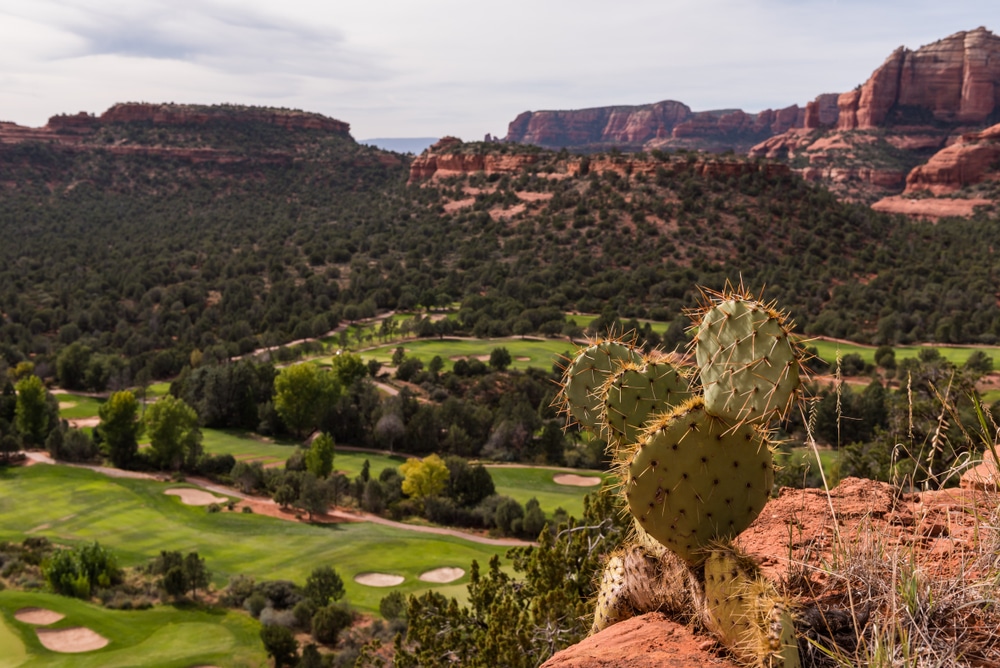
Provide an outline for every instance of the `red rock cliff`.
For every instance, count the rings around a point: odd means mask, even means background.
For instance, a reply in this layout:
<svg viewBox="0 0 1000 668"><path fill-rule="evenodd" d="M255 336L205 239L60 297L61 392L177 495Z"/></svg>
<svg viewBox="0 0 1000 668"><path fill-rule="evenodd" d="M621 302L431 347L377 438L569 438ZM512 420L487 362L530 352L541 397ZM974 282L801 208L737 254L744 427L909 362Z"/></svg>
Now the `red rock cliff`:
<svg viewBox="0 0 1000 668"><path fill-rule="evenodd" d="M995 125L981 132L963 135L957 142L938 152L926 163L913 169L907 177L905 194L912 194L921 191L928 191L936 195L945 195L956 191L967 185L978 183L991 176L995 178L1000 169L1000 125Z"/></svg>
<svg viewBox="0 0 1000 668"><path fill-rule="evenodd" d="M928 111L935 120L958 123L984 123L1000 104L1000 38L984 27L971 31L958 33L914 51L901 47L892 53L860 89L842 94L838 101L840 115L837 128L844 130L867 129L883 126L887 121L906 122L904 109Z"/></svg>
<svg viewBox="0 0 1000 668"><path fill-rule="evenodd" d="M102 123L127 122L149 122L159 125L203 124L215 120L231 117L238 120L261 122L292 130L297 129L320 130L344 134L349 133L350 127L348 123L313 113L291 110L251 107L205 106L167 104L126 103L115 105L103 113L98 120ZM49 125L56 121L68 117L55 117L49 121Z"/></svg>

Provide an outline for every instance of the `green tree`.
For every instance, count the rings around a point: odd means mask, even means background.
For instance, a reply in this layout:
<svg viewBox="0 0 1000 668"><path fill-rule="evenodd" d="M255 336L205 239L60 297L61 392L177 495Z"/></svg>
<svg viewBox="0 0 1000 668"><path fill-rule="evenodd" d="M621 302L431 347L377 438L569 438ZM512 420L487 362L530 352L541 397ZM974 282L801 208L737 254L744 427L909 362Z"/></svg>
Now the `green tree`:
<svg viewBox="0 0 1000 668"><path fill-rule="evenodd" d="M330 493L329 488L316 478L312 473L306 472L303 476L300 485L300 491L297 505L308 513L309 520L312 520L313 515L325 513L329 507L330 499Z"/></svg>
<svg viewBox="0 0 1000 668"><path fill-rule="evenodd" d="M343 581L335 569L329 566L319 566L314 569L307 578L304 590L306 596L319 608L341 599L345 593Z"/></svg>
<svg viewBox="0 0 1000 668"><path fill-rule="evenodd" d="M63 388L73 390L82 390L87 386L85 381L93 350L77 341L65 347L59 354L56 361L56 370L59 381Z"/></svg>
<svg viewBox="0 0 1000 668"><path fill-rule="evenodd" d="M295 666L298 658L298 644L291 630L282 626L272 625L266 625L261 628L260 636L268 656L273 657L276 668L290 667Z"/></svg>
<svg viewBox="0 0 1000 668"><path fill-rule="evenodd" d="M131 391L126 390L113 393L106 402L99 407L100 422L97 429L107 448L107 453L116 467L123 468L130 464L138 449L137 439L142 425L138 420L138 402Z"/></svg>
<svg viewBox="0 0 1000 668"><path fill-rule="evenodd" d="M449 478L449 471L444 461L436 454L432 454L421 460L410 458L398 468L404 477L402 485L403 492L412 498L420 499L441 494L446 489Z"/></svg>
<svg viewBox="0 0 1000 668"><path fill-rule="evenodd" d="M349 609L341 605L331 604L318 609L312 620L312 635L318 641L327 645L335 645L341 632L350 626L353 620L353 616Z"/></svg>
<svg viewBox="0 0 1000 668"><path fill-rule="evenodd" d="M503 371L509 367L512 362L511 356L508 350L504 347L497 347L492 350L490 355L489 364L490 367L497 371Z"/></svg>
<svg viewBox="0 0 1000 668"><path fill-rule="evenodd" d="M322 479L328 477L333 469L335 450L334 438L325 432L315 438L305 457L307 470L318 478Z"/></svg>
<svg viewBox="0 0 1000 668"><path fill-rule="evenodd" d="M334 375L317 369L316 365L303 363L290 366L282 370L274 380L274 407L284 422L298 437L302 438L315 428L323 411L334 404L341 394L341 386Z"/></svg>
<svg viewBox="0 0 1000 668"><path fill-rule="evenodd" d="M198 427L198 418L196 412L182 400L166 394L150 406L145 413L144 420L147 435L149 436L153 460L162 468L179 469L186 462L192 467L201 451L201 433Z"/></svg>
<svg viewBox="0 0 1000 668"><path fill-rule="evenodd" d="M50 417L47 407L46 390L40 378L34 375L29 375L17 382L15 386L17 397L15 412L15 426L26 444L41 446L45 441L50 425Z"/></svg>
<svg viewBox="0 0 1000 668"><path fill-rule="evenodd" d="M186 555L183 566L183 571L186 585L186 589L191 591L192 595L196 598L198 589L206 590L209 586L211 573L206 567L204 558L200 557L197 552L191 552Z"/></svg>

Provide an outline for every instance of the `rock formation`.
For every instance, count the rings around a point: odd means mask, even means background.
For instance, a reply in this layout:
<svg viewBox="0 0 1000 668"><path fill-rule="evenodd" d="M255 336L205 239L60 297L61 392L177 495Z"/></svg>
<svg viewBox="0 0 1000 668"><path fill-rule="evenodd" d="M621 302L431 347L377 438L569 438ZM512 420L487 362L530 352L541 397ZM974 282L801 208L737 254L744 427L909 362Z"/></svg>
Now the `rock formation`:
<svg viewBox="0 0 1000 668"><path fill-rule="evenodd" d="M926 163L913 169L906 178L906 188L903 195L911 195L926 191L936 195L944 195L953 193L966 186L980 182L989 177L995 179L1000 171L1000 123L981 132L962 135L958 141L938 152Z"/></svg>
<svg viewBox="0 0 1000 668"><path fill-rule="evenodd" d="M914 51L901 47L895 50L860 89L842 94L838 101L840 112L838 130L870 129L889 124L913 124L930 119L948 123L979 124L986 123L996 109L1000 100L1000 38L983 27L971 31L958 33Z"/></svg>
<svg viewBox="0 0 1000 668"><path fill-rule="evenodd" d="M674 148L689 148L716 151L731 149L743 152L755 143L790 129L801 127L806 123L807 110L795 105L777 110L766 110L753 114L738 109L694 112L684 103L669 100L648 105L604 107L577 110L524 112L511 122L505 140L514 143L532 144L548 148L570 148L586 150L598 150L614 146L628 150ZM816 127L835 124L837 120L836 95L822 95L810 103L813 111L810 121Z"/></svg>

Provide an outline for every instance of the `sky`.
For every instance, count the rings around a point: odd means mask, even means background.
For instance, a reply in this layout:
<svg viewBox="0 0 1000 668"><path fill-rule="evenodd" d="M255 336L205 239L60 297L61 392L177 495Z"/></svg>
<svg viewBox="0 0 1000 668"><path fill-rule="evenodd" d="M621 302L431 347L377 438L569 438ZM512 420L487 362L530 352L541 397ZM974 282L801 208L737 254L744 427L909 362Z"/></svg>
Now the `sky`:
<svg viewBox="0 0 1000 668"><path fill-rule="evenodd" d="M751 112L809 102L818 94L849 90L864 82L898 45L914 49L957 32L983 26L1000 33L1000 6L993 0L617 0L273 0L0 0L0 119L38 128L52 115L82 111L98 114L117 102L231 103L297 108L350 122L354 138L458 136L469 141L506 133L508 124L522 111L652 103L665 99L680 100L695 110L738 108Z"/></svg>

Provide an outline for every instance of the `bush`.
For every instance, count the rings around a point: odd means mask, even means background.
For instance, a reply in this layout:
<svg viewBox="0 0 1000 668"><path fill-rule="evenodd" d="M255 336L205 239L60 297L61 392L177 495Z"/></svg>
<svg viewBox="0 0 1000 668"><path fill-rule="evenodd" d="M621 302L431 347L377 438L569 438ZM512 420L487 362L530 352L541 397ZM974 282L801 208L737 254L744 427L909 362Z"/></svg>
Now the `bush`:
<svg viewBox="0 0 1000 668"><path fill-rule="evenodd" d="M269 626L273 625L288 628L292 628L296 627L297 618L292 610L277 610L271 607L266 607L260 612L259 619L262 625Z"/></svg>
<svg viewBox="0 0 1000 668"><path fill-rule="evenodd" d="M312 619L312 635L318 641L327 645L335 645L341 632L350 626L353 620L353 614L346 606L339 604L332 604L318 609Z"/></svg>
<svg viewBox="0 0 1000 668"><path fill-rule="evenodd" d="M255 591L244 601L244 607L254 618L258 618L263 610L267 607L268 603L267 597L259 591Z"/></svg>
<svg viewBox="0 0 1000 668"><path fill-rule="evenodd" d="M394 591L381 599L379 606L379 613L387 620L391 620L405 619L407 612L407 601L405 596L400 591Z"/></svg>
<svg viewBox="0 0 1000 668"><path fill-rule="evenodd" d="M252 507L248 506L243 506L241 510L242 513L247 514L251 514L254 512L253 511Z"/></svg>
<svg viewBox="0 0 1000 668"><path fill-rule="evenodd" d="M206 507L207 513L216 513L221 512L222 506L218 503L211 503Z"/></svg>
<svg viewBox="0 0 1000 668"><path fill-rule="evenodd" d="M220 596L220 602L224 605L230 607L242 607L245 601L253 594L255 586L255 582L252 577L243 575L237 575L231 577L227 586Z"/></svg>

